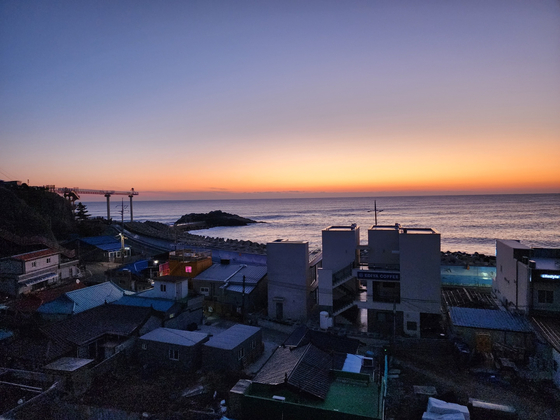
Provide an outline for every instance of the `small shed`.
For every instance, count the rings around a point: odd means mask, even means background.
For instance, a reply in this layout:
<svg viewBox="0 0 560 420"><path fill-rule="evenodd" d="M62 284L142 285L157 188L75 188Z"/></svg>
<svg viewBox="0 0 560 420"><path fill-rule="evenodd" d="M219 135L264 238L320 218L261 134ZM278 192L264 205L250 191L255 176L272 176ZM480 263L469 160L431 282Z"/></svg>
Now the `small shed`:
<svg viewBox="0 0 560 420"><path fill-rule="evenodd" d="M70 357L63 357L43 367L44 371L52 374L56 377L64 381L64 390L74 395L80 395L87 391L91 385L92 377L89 370L92 365L95 361L94 359L90 359Z"/></svg>
<svg viewBox="0 0 560 420"><path fill-rule="evenodd" d="M204 333L167 328L160 327L140 337L138 343L138 358L142 364L161 366L175 369L180 368L184 370L191 371L198 369L201 364L202 345L208 340L208 335Z"/></svg>
<svg viewBox="0 0 560 420"><path fill-rule="evenodd" d="M484 352L489 352L496 346L515 348L523 352L532 350L534 346L533 339L534 331L530 323L525 317L513 314L504 310L481 309L457 307L449 307L449 316L453 333L458 336L472 348L485 347Z"/></svg>
<svg viewBox="0 0 560 420"><path fill-rule="evenodd" d="M211 338L208 342L204 344L203 365L203 370L241 370L254 361L261 355L264 349L262 341L262 328L240 324L236 324L223 332Z"/></svg>

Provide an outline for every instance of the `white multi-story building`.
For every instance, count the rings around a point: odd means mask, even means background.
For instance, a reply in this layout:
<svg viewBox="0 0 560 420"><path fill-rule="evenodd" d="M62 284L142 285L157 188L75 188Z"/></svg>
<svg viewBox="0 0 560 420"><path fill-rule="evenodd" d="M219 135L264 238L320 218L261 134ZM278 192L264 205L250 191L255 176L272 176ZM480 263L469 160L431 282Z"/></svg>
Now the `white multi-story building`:
<svg viewBox="0 0 560 420"><path fill-rule="evenodd" d="M268 315L272 318L279 320L290 319L296 321L306 321L316 303L317 278L316 271L321 259L320 253L310 256L308 242L298 241L278 240L267 244L268 301Z"/></svg>
<svg viewBox="0 0 560 420"><path fill-rule="evenodd" d="M514 240L496 240L496 277L493 283L493 292L507 309L529 314L560 315L560 249L532 248Z"/></svg>
<svg viewBox="0 0 560 420"><path fill-rule="evenodd" d="M81 273L78 267L78 260L73 260L62 262L59 251L52 249L46 249L15 255L0 259L0 291L12 296L17 296L47 287L63 280L80 277Z"/></svg>
<svg viewBox="0 0 560 420"><path fill-rule="evenodd" d="M421 330L438 323L441 315L440 238L439 232L429 228L404 228L397 224L392 226L373 226L368 231L368 245L359 245L359 229L356 225L346 226L333 226L323 230L323 268L319 270L319 307L335 319L354 306L367 311L368 330L373 331L404 333L413 336L420 336ZM359 249L368 249L368 264L361 265Z"/></svg>

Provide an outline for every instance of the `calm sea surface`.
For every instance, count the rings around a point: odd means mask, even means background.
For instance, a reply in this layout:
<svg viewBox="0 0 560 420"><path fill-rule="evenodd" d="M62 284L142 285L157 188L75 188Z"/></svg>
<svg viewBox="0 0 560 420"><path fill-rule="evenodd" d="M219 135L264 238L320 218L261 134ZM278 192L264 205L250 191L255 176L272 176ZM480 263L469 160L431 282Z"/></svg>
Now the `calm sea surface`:
<svg viewBox="0 0 560 420"><path fill-rule="evenodd" d="M398 222L405 227L429 227L441 232L441 251L462 251L472 253L476 252L493 255L495 251L495 239L517 239L530 246L537 247L560 247L560 194L519 195L424 196L420 197L382 197L376 199L378 210L383 210L378 216L378 225L393 225ZM263 222L243 227L221 227L191 232L200 235L252 241L264 243L278 239L304 240L309 242L311 250L321 247L321 230L329 226L357 224L360 228L362 244L367 242L367 231L374 223L374 198L301 198L295 199L219 200L184 201L133 201L134 221L153 220L171 225L186 213L204 213L215 210L220 210ZM107 216L106 202L84 202L91 216ZM120 199L114 196L111 202L111 217L120 222L122 205ZM130 220L128 203L125 198L124 221Z"/></svg>

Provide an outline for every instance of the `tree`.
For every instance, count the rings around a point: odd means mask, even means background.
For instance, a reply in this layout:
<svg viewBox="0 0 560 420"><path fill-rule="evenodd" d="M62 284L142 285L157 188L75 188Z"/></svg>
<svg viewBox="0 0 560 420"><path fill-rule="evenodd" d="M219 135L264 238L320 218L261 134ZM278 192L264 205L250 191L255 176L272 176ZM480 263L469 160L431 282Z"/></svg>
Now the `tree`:
<svg viewBox="0 0 560 420"><path fill-rule="evenodd" d="M89 214L87 210L87 208L83 203L79 202L76 207L75 213L76 217L76 219L80 222L87 220L89 218Z"/></svg>

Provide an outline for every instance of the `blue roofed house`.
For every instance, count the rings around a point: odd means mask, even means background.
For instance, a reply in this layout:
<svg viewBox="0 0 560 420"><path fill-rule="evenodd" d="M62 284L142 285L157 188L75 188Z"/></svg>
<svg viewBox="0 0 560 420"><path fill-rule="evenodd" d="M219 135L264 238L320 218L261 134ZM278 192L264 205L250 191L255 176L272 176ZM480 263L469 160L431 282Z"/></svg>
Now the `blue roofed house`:
<svg viewBox="0 0 560 420"><path fill-rule="evenodd" d="M516 360L522 361L528 356L535 352L535 334L531 324L526 317L503 310L469 308L461 307L449 307L448 311L451 330L453 334L479 353L493 353L499 356L508 356Z"/></svg>
<svg viewBox="0 0 560 420"><path fill-rule="evenodd" d="M93 261L118 262L123 257L122 252L123 247L121 241L118 237L108 236L97 236L95 237L88 237L80 238L81 250L80 249L81 258L87 261ZM124 245L124 257L130 257L131 253L130 247Z"/></svg>
<svg viewBox="0 0 560 420"><path fill-rule="evenodd" d="M60 320L96 307L119 300L125 295L125 291L111 282L105 282L96 285L64 293L56 299L40 306L37 311L43 319L54 321L55 320Z"/></svg>
<svg viewBox="0 0 560 420"><path fill-rule="evenodd" d="M205 297L205 305L221 314L234 313L241 313L243 304L245 313L256 312L265 308L267 304L267 270L265 266L260 266L244 264L231 264L226 260L219 264L215 264L198 275L192 281L193 289Z"/></svg>
<svg viewBox="0 0 560 420"><path fill-rule="evenodd" d="M161 316L163 327L185 330L187 329L194 330L197 326L202 324L203 316L202 304L203 302L203 297L194 295L178 300L159 297L152 297L143 293L134 295L124 295L118 300L112 303L119 305L150 308Z"/></svg>
<svg viewBox="0 0 560 420"><path fill-rule="evenodd" d="M153 288L153 283L150 279L154 272L157 272L157 266L154 265L152 260L143 259L119 267L106 272L108 279L124 289L136 292L141 292Z"/></svg>

